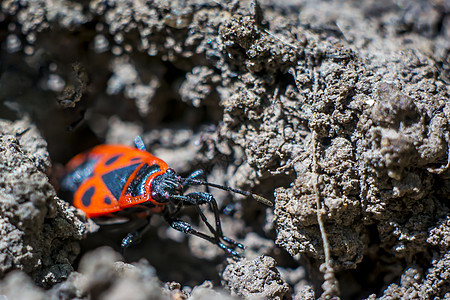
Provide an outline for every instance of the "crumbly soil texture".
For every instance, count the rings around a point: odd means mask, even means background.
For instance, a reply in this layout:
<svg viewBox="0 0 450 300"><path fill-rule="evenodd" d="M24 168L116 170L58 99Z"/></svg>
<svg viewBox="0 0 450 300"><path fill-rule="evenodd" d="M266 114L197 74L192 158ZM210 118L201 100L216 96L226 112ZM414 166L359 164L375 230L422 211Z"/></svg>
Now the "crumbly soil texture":
<svg viewBox="0 0 450 300"><path fill-rule="evenodd" d="M269 0L253 1L177 0L173 1L63 0L2 0L0 10L0 299L247 299L450 299L450 2L445 0L413 1L376 0L358 1ZM211 188L220 206L224 234L247 246L242 258L228 258L221 249L201 239L176 233L157 215L140 243L120 254L119 243L133 224L100 227L58 196L58 183L64 172L64 166L75 154L101 143L133 144L134 137L140 135L149 150L184 176L200 168L205 170L209 181L254 192L276 202L269 208L251 198ZM179 216L203 231L208 231L195 210L186 207ZM212 212L204 206L205 215L212 220Z"/></svg>

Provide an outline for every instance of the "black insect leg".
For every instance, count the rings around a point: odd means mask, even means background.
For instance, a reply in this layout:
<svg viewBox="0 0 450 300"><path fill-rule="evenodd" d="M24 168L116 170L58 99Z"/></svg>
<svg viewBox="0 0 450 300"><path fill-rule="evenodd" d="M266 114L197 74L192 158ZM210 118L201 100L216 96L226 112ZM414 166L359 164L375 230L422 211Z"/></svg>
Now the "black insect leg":
<svg viewBox="0 0 450 300"><path fill-rule="evenodd" d="M241 244L228 237L223 235L223 234L218 206L216 201L212 196L211 194L207 194L210 195L212 199L209 203L212 208L213 213L215 218L217 235L221 237L221 239L233 246L239 248L244 249L244 246Z"/></svg>
<svg viewBox="0 0 450 300"><path fill-rule="evenodd" d="M203 222L205 223L209 230L214 236L215 240L214 244L220 245L218 247L224 248L218 243L222 243L221 240L222 240L228 244L233 248L239 248L244 249L244 246L230 238L223 235L223 231L221 225L220 217L217 203L212 194L203 192L193 192L181 197L185 198L184 201L195 206ZM215 230L209 222L204 214L201 210L199 206L206 203L208 203L211 207L213 211L215 219Z"/></svg>
<svg viewBox="0 0 450 300"><path fill-rule="evenodd" d="M144 143L141 137L142 136L136 136L134 140L135 145L137 149L141 150L146 151L146 148Z"/></svg>
<svg viewBox="0 0 450 300"><path fill-rule="evenodd" d="M196 205L197 212L198 212L203 222L205 223L209 230L219 242L220 244L220 238L234 248L238 247L239 248L244 249L244 246L241 244L228 237L223 235L222 228L221 229L220 218L218 228L217 225L217 221L216 223L216 227L220 230L218 230L213 228L213 227L209 222L204 214L198 205ZM219 245L221 248L223 247Z"/></svg>
<svg viewBox="0 0 450 300"><path fill-rule="evenodd" d="M204 215L201 211L200 206L196 205L197 210L203 221L208 227L211 233L216 234L220 237L225 241L233 245L233 246L243 248L242 245L237 243L233 240L227 237L223 236L217 203L209 192L209 186L206 186L207 193L201 193L200 198L204 198L204 201L197 201L198 204L208 203L211 209L214 213L216 225L216 230L212 229L212 227ZM206 177L204 172L202 169L198 169L189 175L185 180L183 184L184 189L188 188L192 183L188 181L191 179L203 179L206 183ZM196 195L199 193L191 193Z"/></svg>
<svg viewBox="0 0 450 300"><path fill-rule="evenodd" d="M206 186L207 193L206 194L211 196L211 197L205 196L201 196L206 193L191 193L191 196L194 195L193 199L198 198L197 194L201 198L206 198L205 202L201 200L196 202L195 206L203 222L205 223L212 234L217 235L234 246L238 246L236 242L228 238L223 236L220 222L220 218L218 218L218 210L217 205L215 200L209 192L209 188L210 187ZM208 221L206 217L200 209L199 205L204 203L208 203L211 209L214 213L216 222L216 230L214 230L212 226ZM187 188L192 184L188 181L191 179L202 179L206 182L204 170L198 169L189 175L185 180L183 184L183 189ZM215 203L215 207L211 205L211 200L208 198L212 198L214 203Z"/></svg>
<svg viewBox="0 0 450 300"><path fill-rule="evenodd" d="M190 198L190 199L195 201L190 201L189 204L194 204L202 220L206 225L212 234L217 235L216 231L213 227L208 221L206 217L201 210L199 206L199 204L210 203L207 201L196 201L196 196L199 193L193 193L190 195L195 195L195 196ZM206 181L205 179L205 175L204 170L200 169L198 169L192 173L186 178L184 183L183 184L183 190L187 189L191 184L190 185L189 179L202 179ZM209 190L207 185L206 188L209 195ZM210 204L211 209L213 209L211 205ZM189 197L189 193L187 196Z"/></svg>
<svg viewBox="0 0 450 300"><path fill-rule="evenodd" d="M218 241L216 237L213 237L198 231L193 228L192 229L192 225L186 222L176 218L173 218L165 214L165 218L169 225L174 229L178 231L182 232L186 234L191 234L206 240L212 243L217 245L225 251L230 254L234 256L238 257L241 255L233 249L219 241Z"/></svg>
<svg viewBox="0 0 450 300"><path fill-rule="evenodd" d="M121 244L121 249L122 255L123 255L126 249L133 244L136 244L140 242L142 237L145 233L150 227L150 224L151 214L147 219L145 224L136 230L130 233L122 239Z"/></svg>

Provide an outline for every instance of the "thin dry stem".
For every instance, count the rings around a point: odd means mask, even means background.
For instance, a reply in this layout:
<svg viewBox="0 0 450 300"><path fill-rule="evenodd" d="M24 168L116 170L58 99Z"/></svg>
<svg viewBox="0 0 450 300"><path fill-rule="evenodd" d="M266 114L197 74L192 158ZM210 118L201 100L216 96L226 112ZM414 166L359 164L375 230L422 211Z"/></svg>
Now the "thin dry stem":
<svg viewBox="0 0 450 300"><path fill-rule="evenodd" d="M338 283L335 274L333 266L333 261L331 255L330 248L327 235L325 229L324 223L322 217L325 211L322 205L319 188L318 175L317 150L317 144L316 133L314 129L312 132L312 139L313 155L312 159L313 175L314 173L313 180L314 192L316 201L317 213L317 219L319 226L321 234L323 245L325 257L325 262L321 265L320 270L324 275L324 283L322 284L323 292L321 298L325 299L329 299L340 294Z"/></svg>

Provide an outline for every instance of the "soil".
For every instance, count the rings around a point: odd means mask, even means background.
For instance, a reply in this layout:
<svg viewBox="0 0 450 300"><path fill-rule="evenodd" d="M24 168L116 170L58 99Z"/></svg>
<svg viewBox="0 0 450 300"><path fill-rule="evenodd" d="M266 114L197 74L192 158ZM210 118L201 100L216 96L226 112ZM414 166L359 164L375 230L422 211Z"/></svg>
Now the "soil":
<svg viewBox="0 0 450 300"><path fill-rule="evenodd" d="M0 16L0 299L297 299L450 299L450 2L443 0L421 1L326 1L300 0L229 1L199 0L156 1L34 1L2 0ZM119 242L130 230L129 226L100 227L57 196L58 182L64 171L64 164L76 154L100 143L132 144L135 136L140 135L151 153L164 160L182 176L202 167L208 175L208 181L251 191L275 201L273 209L247 197L211 189L221 208L224 234L247 246L243 258L228 258L221 249L203 240L173 231L156 215L142 242L119 255ZM195 210L186 208L181 216L205 231ZM205 207L206 216L214 217Z"/></svg>

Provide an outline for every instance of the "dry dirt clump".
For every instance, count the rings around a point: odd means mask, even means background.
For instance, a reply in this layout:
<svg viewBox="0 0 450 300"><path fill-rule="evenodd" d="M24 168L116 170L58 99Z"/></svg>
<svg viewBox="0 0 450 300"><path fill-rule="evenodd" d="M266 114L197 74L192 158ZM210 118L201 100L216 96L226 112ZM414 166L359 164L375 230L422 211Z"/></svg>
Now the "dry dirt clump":
<svg viewBox="0 0 450 300"><path fill-rule="evenodd" d="M213 290L210 283L206 282L190 291L180 290L181 286L176 283L171 283L164 286L157 278L155 271L145 260L132 264L123 263L118 253L109 248L105 247L85 255L81 261L78 272L72 272L66 280L47 291L34 286L29 278L24 273L16 271L9 273L0 285L0 292L9 299L109 299L175 299L179 300L186 299L194 300L219 299L234 299L222 292Z"/></svg>
<svg viewBox="0 0 450 300"><path fill-rule="evenodd" d="M4 0L0 9L0 202L0 214L2 237L0 259L1 294L9 295L21 285L25 296L64 298L121 298L134 288L136 299L232 297L211 287L220 283L237 296L294 299L340 296L344 299L380 298L446 298L450 292L449 278L450 108L450 5L445 1L315 1L311 0L259 1L178 0L174 1L92 1ZM225 262L222 251L206 242L174 233L158 217L140 246L133 247L124 255L127 261L149 260L130 266L109 250L102 249L75 262L88 222L79 213L58 198L48 176L56 188L59 170L74 155L100 142L131 144L135 135L141 135L149 149L184 176L198 168L206 169L209 181L253 191L276 201L274 210L223 191L212 191L221 207L224 233L248 246L245 260ZM116 246L123 234L99 230L81 245L82 254L104 244ZM9 272L18 269L31 276L33 281L50 290L37 290L23 273ZM184 217L202 227L194 210L187 210Z"/></svg>
<svg viewBox="0 0 450 300"><path fill-rule="evenodd" d="M40 169L49 166L48 154L45 148L46 144L34 126L25 121L12 122L3 120L0 123L0 183L1 255L0 276L4 276L9 271L18 269L30 274L39 285L48 287L67 278L73 270L72 264L81 250L77 241L85 237L85 218L63 201L57 198L56 194L46 175Z"/></svg>
<svg viewBox="0 0 450 300"><path fill-rule="evenodd" d="M223 279L226 285L231 291L233 294L247 298L274 299L283 299L289 289L289 285L281 280L278 270L275 267L275 262L274 258L262 256L250 261L245 259L233 264L229 264L223 273Z"/></svg>

